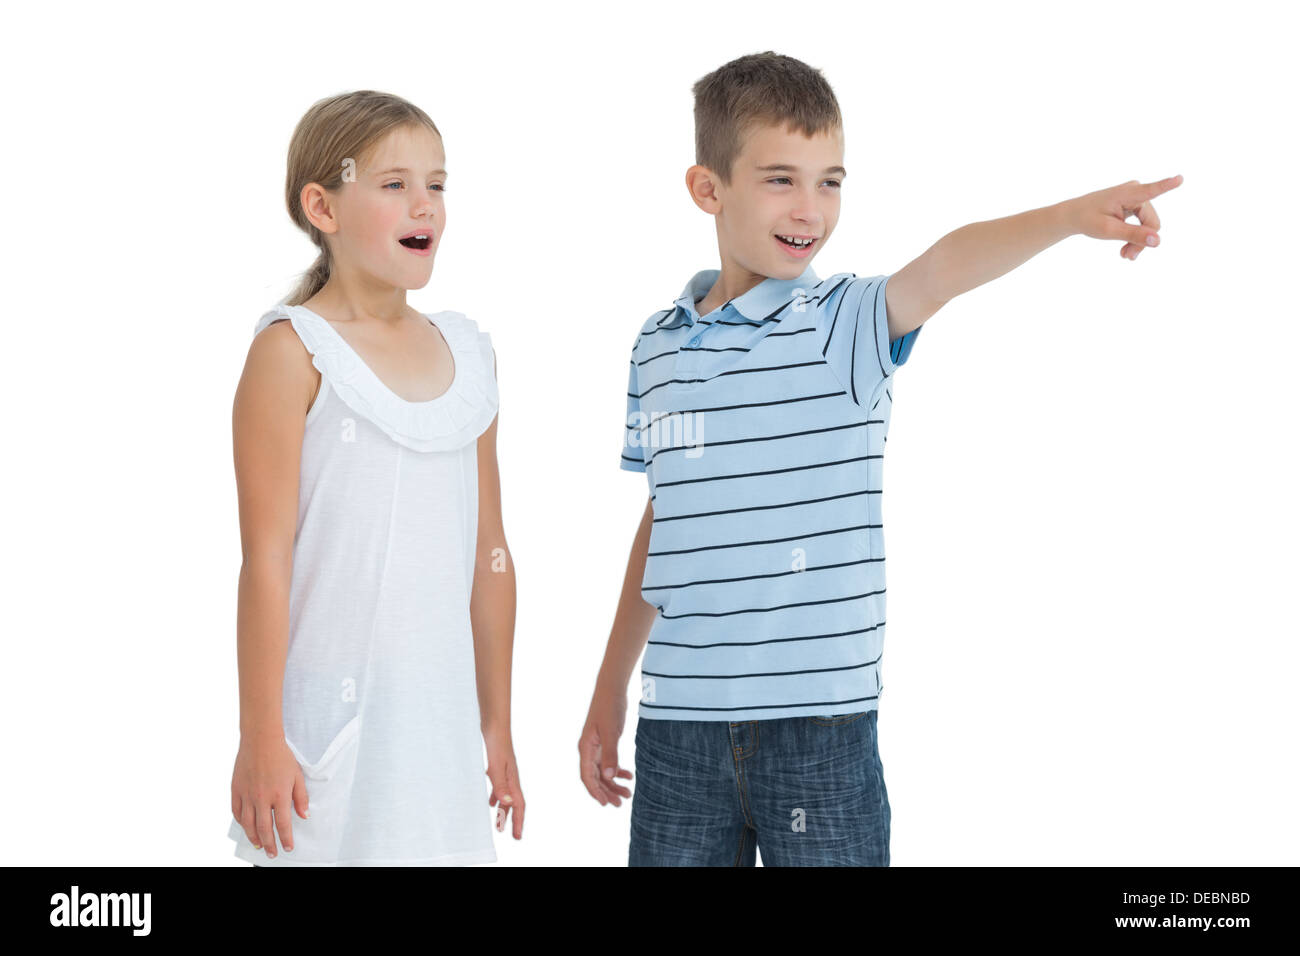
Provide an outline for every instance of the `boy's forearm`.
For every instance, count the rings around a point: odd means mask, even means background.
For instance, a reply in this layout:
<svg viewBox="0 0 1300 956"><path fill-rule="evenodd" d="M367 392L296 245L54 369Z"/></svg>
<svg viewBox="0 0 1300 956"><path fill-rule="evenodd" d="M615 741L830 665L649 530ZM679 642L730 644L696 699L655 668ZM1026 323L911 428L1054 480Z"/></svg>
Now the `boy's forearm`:
<svg viewBox="0 0 1300 956"><path fill-rule="evenodd" d="M506 547L502 545L483 557L477 567L471 601L471 616L474 641L476 681L481 728L484 733L510 733L511 717L511 676L516 607L516 581L512 557Z"/></svg>
<svg viewBox="0 0 1300 956"><path fill-rule="evenodd" d="M969 224L943 236L928 252L929 264L925 271L932 301L942 303L1005 274L1047 248L1075 233L1069 205L1067 201L1002 218Z"/></svg>
<svg viewBox="0 0 1300 956"><path fill-rule="evenodd" d="M641 594L653 516L652 506L648 503L632 545L615 619L597 680L597 693L604 692L626 694L627 686L646 643L657 609L645 601Z"/></svg>

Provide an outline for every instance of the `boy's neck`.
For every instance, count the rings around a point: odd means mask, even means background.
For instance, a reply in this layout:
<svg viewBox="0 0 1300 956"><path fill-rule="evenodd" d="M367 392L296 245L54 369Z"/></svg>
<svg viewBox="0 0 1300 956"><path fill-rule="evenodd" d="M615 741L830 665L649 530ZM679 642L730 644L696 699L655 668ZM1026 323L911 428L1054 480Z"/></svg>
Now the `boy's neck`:
<svg viewBox="0 0 1300 956"><path fill-rule="evenodd" d="M717 280L703 298L696 303L696 311L700 317L704 317L728 302L744 294L768 278L745 270L738 269L729 276L725 262Z"/></svg>

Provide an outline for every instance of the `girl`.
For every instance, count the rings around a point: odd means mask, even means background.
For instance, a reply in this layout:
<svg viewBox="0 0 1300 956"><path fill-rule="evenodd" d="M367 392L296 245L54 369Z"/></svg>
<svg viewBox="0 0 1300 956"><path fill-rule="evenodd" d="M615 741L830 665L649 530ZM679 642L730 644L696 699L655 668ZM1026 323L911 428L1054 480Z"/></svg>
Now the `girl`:
<svg viewBox="0 0 1300 956"><path fill-rule="evenodd" d="M393 95L363 90L317 101L300 121L290 142L285 195L291 217L321 252L295 293L258 320L233 408L234 453L243 551L238 610L241 739L231 786L235 855L265 865L447 865L496 861L491 826L483 810L483 743L499 831L513 809L513 836L521 838L524 806L511 740L509 699L516 582L502 526L495 442L498 395L494 352L488 334L460 312L419 313L406 303L406 293L426 286L444 227L445 156L440 132L424 111Z"/></svg>

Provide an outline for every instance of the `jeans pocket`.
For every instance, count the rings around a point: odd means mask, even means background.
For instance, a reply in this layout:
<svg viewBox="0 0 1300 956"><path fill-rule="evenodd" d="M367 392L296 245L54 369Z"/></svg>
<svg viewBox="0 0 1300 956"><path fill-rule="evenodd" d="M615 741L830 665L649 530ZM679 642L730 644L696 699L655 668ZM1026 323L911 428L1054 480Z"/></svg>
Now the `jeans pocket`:
<svg viewBox="0 0 1300 956"><path fill-rule="evenodd" d="M292 810L293 850L286 855L292 862L309 863L335 862L338 858L354 784L359 742L360 714L349 720L329 744L318 761L308 764L294 743L286 737L286 742L300 764L308 793L308 818L304 819Z"/></svg>
<svg viewBox="0 0 1300 956"><path fill-rule="evenodd" d="M870 711L862 711L854 713L833 715L820 715L808 716L805 719L819 726L838 726L854 722L861 719L867 715Z"/></svg>

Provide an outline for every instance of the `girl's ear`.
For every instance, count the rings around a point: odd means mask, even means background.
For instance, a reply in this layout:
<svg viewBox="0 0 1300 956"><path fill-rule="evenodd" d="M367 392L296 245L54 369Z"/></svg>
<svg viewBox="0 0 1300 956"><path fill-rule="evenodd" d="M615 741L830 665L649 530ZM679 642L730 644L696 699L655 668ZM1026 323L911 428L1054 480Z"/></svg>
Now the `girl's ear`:
<svg viewBox="0 0 1300 956"><path fill-rule="evenodd" d="M304 186L300 195L300 202L305 215L314 226L322 233L331 234L336 231L338 227L330 200L330 195L320 184L313 182Z"/></svg>

